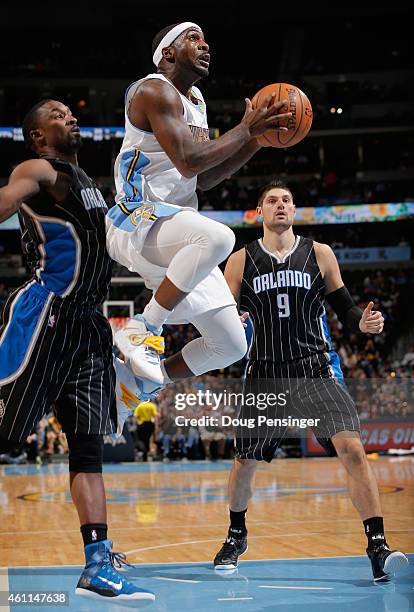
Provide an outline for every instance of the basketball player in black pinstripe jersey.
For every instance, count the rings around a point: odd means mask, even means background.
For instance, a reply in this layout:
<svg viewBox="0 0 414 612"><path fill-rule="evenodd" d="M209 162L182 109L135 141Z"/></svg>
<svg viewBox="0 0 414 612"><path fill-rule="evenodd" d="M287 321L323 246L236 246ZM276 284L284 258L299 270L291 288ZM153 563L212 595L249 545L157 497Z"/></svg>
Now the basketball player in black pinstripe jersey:
<svg viewBox="0 0 414 612"><path fill-rule="evenodd" d="M377 482L367 460L361 440L359 420L354 403L344 383L338 356L332 348L324 306L325 299L335 311L343 324L352 332L377 334L382 332L384 320L380 312L373 312L371 301L363 312L358 308L344 285L335 255L329 246L294 234L292 227L295 213L292 193L288 187L278 180L263 187L258 204L258 213L263 219L263 237L247 245L229 258L225 272L225 277L236 300L240 301L240 310L250 312L253 334L246 368L245 391L254 389L255 380L262 390L269 378L276 385L287 381L291 403L299 405L301 416L320 417L320 423L313 431L329 456L338 456L347 471L351 499L363 522L368 541L367 553L371 561L374 580L385 580L409 562L402 552L390 550L385 539L382 514ZM233 569L237 567L238 557L247 550L247 533L245 518L248 503L254 492L253 482L258 461L271 461L285 431L276 428L265 433L241 434L239 429L236 439L236 455L229 481L230 526L227 539L213 561L216 569ZM250 418L254 416L252 407L242 407L240 416Z"/></svg>
<svg viewBox="0 0 414 612"><path fill-rule="evenodd" d="M106 297L111 277L112 263L106 249L105 225L106 203L95 183L77 164L77 153L81 145L80 131L76 119L66 105L57 100L42 100L29 111L23 123L23 133L27 146L39 157L19 164L11 174L8 185L0 190L0 222L14 213L19 212L24 240L34 262L34 275L28 282L11 294L4 308L0 332L0 452L24 441L42 416L53 405L68 440L71 495L79 515L87 563L76 588L76 594L95 598L117 600L155 599L153 593L137 587L116 571L125 558L121 553L112 553L112 541L107 538L106 500L102 475L103 435L113 433L117 425L115 402L115 372L112 353L112 332L109 324L98 308ZM59 537L65 538L63 527Z"/></svg>

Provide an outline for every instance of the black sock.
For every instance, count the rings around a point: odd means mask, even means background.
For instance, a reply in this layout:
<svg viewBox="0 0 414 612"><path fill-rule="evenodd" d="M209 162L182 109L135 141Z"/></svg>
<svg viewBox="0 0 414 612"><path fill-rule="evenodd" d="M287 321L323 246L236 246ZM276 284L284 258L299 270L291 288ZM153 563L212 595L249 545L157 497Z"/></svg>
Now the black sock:
<svg viewBox="0 0 414 612"><path fill-rule="evenodd" d="M372 517L363 521L365 531L368 541L368 547L371 547L386 543L384 532L383 517Z"/></svg>
<svg viewBox="0 0 414 612"><path fill-rule="evenodd" d="M96 523L92 524L86 524L82 525L80 529L82 534L84 546L89 544L98 542L107 539L107 524Z"/></svg>
<svg viewBox="0 0 414 612"><path fill-rule="evenodd" d="M245 523L245 515L247 511L247 507L244 511L237 512L230 510L230 519L229 536L234 536L232 537L239 538L247 536L247 531Z"/></svg>

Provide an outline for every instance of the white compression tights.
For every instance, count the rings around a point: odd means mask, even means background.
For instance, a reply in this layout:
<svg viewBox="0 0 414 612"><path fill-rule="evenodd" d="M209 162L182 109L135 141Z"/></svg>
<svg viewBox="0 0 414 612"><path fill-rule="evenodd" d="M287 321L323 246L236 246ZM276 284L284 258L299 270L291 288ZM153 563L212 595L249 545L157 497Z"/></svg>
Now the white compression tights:
<svg viewBox="0 0 414 612"><path fill-rule="evenodd" d="M235 305L228 305L192 318L191 322L200 333L202 337L191 341L182 350L182 356L188 367L196 376L212 370L224 368L241 359L247 351L247 344L244 329Z"/></svg>
<svg viewBox="0 0 414 612"><path fill-rule="evenodd" d="M183 292L188 293L212 271L215 267L229 256L234 246L235 238L233 231L226 226L192 211L184 210L170 217L161 218L156 222L147 235L141 252L143 257L153 264L167 268L166 275L171 282Z"/></svg>

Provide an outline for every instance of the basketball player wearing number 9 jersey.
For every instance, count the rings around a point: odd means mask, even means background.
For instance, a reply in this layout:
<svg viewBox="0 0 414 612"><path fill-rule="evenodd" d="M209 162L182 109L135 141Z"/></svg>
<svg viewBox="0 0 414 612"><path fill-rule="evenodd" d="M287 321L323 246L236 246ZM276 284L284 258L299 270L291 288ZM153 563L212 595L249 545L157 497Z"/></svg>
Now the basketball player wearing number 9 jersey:
<svg viewBox="0 0 414 612"><path fill-rule="evenodd" d="M328 302L346 328L355 333L380 334L383 329L384 320L381 313L372 310L372 302L362 311L358 308L344 285L335 255L329 246L294 234L292 227L295 214L292 192L278 180L263 187L258 204L258 213L263 219L263 236L232 255L227 262L225 277L235 298L239 299L241 311L249 311L254 331L246 368L245 391L253 390L257 380L261 390L269 384L277 386L283 381L283 388L289 390L289 402L306 418L318 417L319 421L313 431L329 455L338 457L347 471L351 499L363 522L368 541L367 553L371 561L374 580L386 580L409 562L402 552L390 550L385 539L382 513L377 482L366 457L360 436L360 425L355 405L344 383L338 356L332 349L323 300ZM269 427L262 433L236 434L236 456L230 475L229 488L230 526L227 538L214 561L215 569L235 569L239 556L247 550L247 534L245 518L248 503L253 493L253 479L259 460L270 462L287 429ZM240 416L252 418L255 408L242 406Z"/></svg>

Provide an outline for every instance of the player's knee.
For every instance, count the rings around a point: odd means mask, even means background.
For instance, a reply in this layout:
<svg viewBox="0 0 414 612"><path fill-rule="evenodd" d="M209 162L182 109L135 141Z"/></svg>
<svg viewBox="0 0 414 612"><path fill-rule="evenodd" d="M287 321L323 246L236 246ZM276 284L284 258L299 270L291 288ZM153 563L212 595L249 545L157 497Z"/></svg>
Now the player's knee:
<svg viewBox="0 0 414 612"><path fill-rule="evenodd" d="M235 234L230 228L220 223L216 223L214 227L214 231L210 231L206 237L208 245L208 248L217 263L224 261L231 253L234 247L235 241Z"/></svg>
<svg viewBox="0 0 414 612"><path fill-rule="evenodd" d="M233 231L227 226L223 224L219 224L219 228L220 228L217 232L217 236L215 236L215 240L217 243L217 252L220 253L221 259L220 261L224 261L232 252L235 244L235 235Z"/></svg>
<svg viewBox="0 0 414 612"><path fill-rule="evenodd" d="M345 465L362 466L366 461L366 455L362 444L359 440L351 439L348 440L344 438L340 441L340 445L336 445L338 455L342 461Z"/></svg>
<svg viewBox="0 0 414 612"><path fill-rule="evenodd" d="M69 452L69 472L98 473L102 473L103 453L103 435L93 435L70 433L66 433Z"/></svg>
<svg viewBox="0 0 414 612"><path fill-rule="evenodd" d="M238 361L243 358L247 351L247 343L243 328L237 328L231 329L231 333L226 333L225 330L221 330L220 338L214 338L204 337L205 345L207 349L217 363L216 368L224 368Z"/></svg>
<svg viewBox="0 0 414 612"><path fill-rule="evenodd" d="M225 343L226 349L226 355L229 360L229 365L238 361L242 359L245 355L248 349L246 337L243 329L241 327L239 333L233 333L227 338L227 342Z"/></svg>

